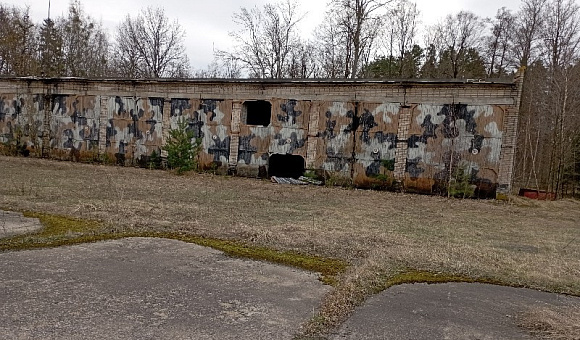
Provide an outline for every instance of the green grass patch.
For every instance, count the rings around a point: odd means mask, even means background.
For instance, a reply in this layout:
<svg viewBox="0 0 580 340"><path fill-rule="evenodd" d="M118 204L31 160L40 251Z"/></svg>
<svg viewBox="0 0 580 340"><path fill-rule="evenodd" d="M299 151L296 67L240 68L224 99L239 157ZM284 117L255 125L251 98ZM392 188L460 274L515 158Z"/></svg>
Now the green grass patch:
<svg viewBox="0 0 580 340"><path fill-rule="evenodd" d="M250 245L237 241L221 240L189 235L178 235L170 234L165 234L153 235L150 237L159 237L179 240L204 246L219 250L231 256L250 259L259 260L290 266L321 273L321 281L326 284L335 285L337 275L345 271L348 266L346 262L336 259L325 258L317 256L302 254L297 252L287 251L280 251L269 248Z"/></svg>
<svg viewBox="0 0 580 340"><path fill-rule="evenodd" d="M97 221L88 220L64 216L24 211L23 214L24 217L33 218L38 218L44 227L41 231L40 231L35 235L42 236L48 236L56 234L75 233L84 233L91 230L95 230L101 227L101 223Z"/></svg>
<svg viewBox="0 0 580 340"><path fill-rule="evenodd" d="M38 218L43 226L40 231L33 233L0 239L0 251L19 250L47 248L133 237L147 237L173 239L208 247L222 251L230 256L263 261L299 268L321 274L320 280L326 284L334 285L338 274L344 272L348 265L344 261L288 251L281 251L269 248L250 245L240 241L222 240L188 234L178 233L147 231L112 231L104 226L101 222L81 219L71 217L32 212L23 212L24 217Z"/></svg>
<svg viewBox="0 0 580 340"><path fill-rule="evenodd" d="M456 282L471 283L482 283L507 286L513 286L497 280L490 278L474 278L444 273L434 273L426 271L407 270L396 275L388 277L383 280L379 280L379 283L373 287L373 293L379 293L393 286L404 284L424 283L429 284L436 284Z"/></svg>
<svg viewBox="0 0 580 340"><path fill-rule="evenodd" d="M104 227L100 222L75 218L64 216L24 211L22 216L30 218L38 218L41 223L43 228L36 232L0 239L0 251L15 250L20 250L52 247L98 241L102 239Z"/></svg>
<svg viewBox="0 0 580 340"><path fill-rule="evenodd" d="M335 292L338 292L332 301L341 301L341 305L338 307L332 303L327 305L323 304L322 309L319 313L313 316L305 325L305 332L296 338L302 340L323 339L333 329L337 327L341 324L349 317L356 307L362 305L367 298L373 295L381 293L387 289L397 285L422 283L431 284L438 284L454 282L477 283L483 283L508 286L515 286L494 279L486 278L472 278L458 275L443 273L436 273L411 269L406 268L396 272L377 272L375 277L369 278L365 278L360 281L349 286L339 286Z"/></svg>

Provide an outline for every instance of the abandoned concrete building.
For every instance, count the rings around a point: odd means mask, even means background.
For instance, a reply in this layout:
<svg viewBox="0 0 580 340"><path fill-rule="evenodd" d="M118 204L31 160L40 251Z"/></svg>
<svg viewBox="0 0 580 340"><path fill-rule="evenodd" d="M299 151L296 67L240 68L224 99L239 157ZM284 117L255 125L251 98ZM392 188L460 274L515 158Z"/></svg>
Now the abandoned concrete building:
<svg viewBox="0 0 580 340"><path fill-rule="evenodd" d="M320 80L139 80L12 78L0 78L0 144L19 145L30 156L80 160L105 159L123 165L145 164L152 154L160 154L169 134L183 120L201 141L200 164L244 176L298 176L308 169L324 176L349 180L358 187L371 187L382 184L399 185L409 190L431 193L441 192L459 169L477 189L478 196L502 195L510 191L515 149L517 122L523 75L518 73L513 81L448 80L444 81Z"/></svg>

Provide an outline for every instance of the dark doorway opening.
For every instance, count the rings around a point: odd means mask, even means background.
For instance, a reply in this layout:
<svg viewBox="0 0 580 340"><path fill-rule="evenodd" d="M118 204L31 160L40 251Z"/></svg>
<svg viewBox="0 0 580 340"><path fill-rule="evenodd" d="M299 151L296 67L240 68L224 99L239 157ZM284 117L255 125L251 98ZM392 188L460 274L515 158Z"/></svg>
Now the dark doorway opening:
<svg viewBox="0 0 580 340"><path fill-rule="evenodd" d="M266 101L259 100L257 101L248 101L244 102L244 110L246 114L246 125L257 125L266 126L270 125L271 113L272 107L271 103Z"/></svg>
<svg viewBox="0 0 580 340"><path fill-rule="evenodd" d="M305 161L302 156L294 155L274 154L269 157L269 166L268 173L269 177L275 176L278 177L289 177L297 179L304 174L305 170Z"/></svg>

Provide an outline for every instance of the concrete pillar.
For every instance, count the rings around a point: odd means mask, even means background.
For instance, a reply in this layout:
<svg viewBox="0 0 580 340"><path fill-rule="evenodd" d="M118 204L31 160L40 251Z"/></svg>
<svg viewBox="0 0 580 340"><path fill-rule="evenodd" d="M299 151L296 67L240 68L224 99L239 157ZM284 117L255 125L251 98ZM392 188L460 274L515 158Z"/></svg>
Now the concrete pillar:
<svg viewBox="0 0 580 340"><path fill-rule="evenodd" d="M163 149L169 138L169 133L171 129L171 114L172 98L164 98L163 102L162 113L162 132L161 155L162 159L167 157L167 151Z"/></svg>
<svg viewBox="0 0 580 340"><path fill-rule="evenodd" d="M104 154L106 151L106 147L107 127L109 119L109 96L100 96L100 101L99 124L99 142L98 146L99 154Z"/></svg>
<svg viewBox="0 0 580 340"><path fill-rule="evenodd" d="M407 106L402 106L399 112L399 118L396 149L395 156L395 162L394 177L398 180L402 181L405 177L408 152L408 144L407 140L409 137L409 131L411 123L412 115L412 111L411 107Z"/></svg>
<svg viewBox="0 0 580 340"><path fill-rule="evenodd" d="M242 108L242 102L233 102L232 107L231 130L230 148L229 163L229 168L236 168L237 164L239 149L239 138L241 118Z"/></svg>
<svg viewBox="0 0 580 340"><path fill-rule="evenodd" d="M514 80L516 85L514 100L514 105L510 106L506 109L504 118L502 144L500 158L500 163L498 175L498 187L496 194L496 199L507 199L507 195L511 194L512 188L512 183L516 152L517 135L518 127L518 122L525 72L525 68L521 67Z"/></svg>
<svg viewBox="0 0 580 340"><path fill-rule="evenodd" d="M312 103L310 107L309 123L308 130L307 144L306 167L307 169L311 169L315 168L319 140L318 138L320 118L319 104Z"/></svg>
<svg viewBox="0 0 580 340"><path fill-rule="evenodd" d="M45 94L43 96L43 112L44 116L43 121L42 146L41 151L42 157L50 157L50 144L51 126L52 112L53 100L53 96L51 95L50 90Z"/></svg>

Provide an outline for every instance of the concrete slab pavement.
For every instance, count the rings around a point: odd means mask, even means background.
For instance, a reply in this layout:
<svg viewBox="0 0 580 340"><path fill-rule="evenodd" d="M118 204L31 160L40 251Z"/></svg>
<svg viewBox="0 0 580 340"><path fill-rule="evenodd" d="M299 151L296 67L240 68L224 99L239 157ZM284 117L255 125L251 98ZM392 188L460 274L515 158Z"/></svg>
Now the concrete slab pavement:
<svg viewBox="0 0 580 340"><path fill-rule="evenodd" d="M317 281L317 275L296 269L262 262L231 258L219 251L173 240L140 238L118 240L50 249L0 253L0 339L291 339L302 323L311 317L321 298L330 288Z"/></svg>
<svg viewBox="0 0 580 340"><path fill-rule="evenodd" d="M338 333L332 336L331 340L355 339L359 340L384 339L399 339L427 340L438 339L456 340L528 339L533 339L527 332L518 326L518 318L530 308L550 306L569 306L573 308L580 308L580 298L542 292L533 290L481 284L455 283L445 284L407 284L390 288L366 301L340 329Z"/></svg>
<svg viewBox="0 0 580 340"><path fill-rule="evenodd" d="M0 238L5 237L32 232L38 230L42 228L40 221L36 218L30 218L24 217L22 213L14 212L9 212L0 210Z"/></svg>

